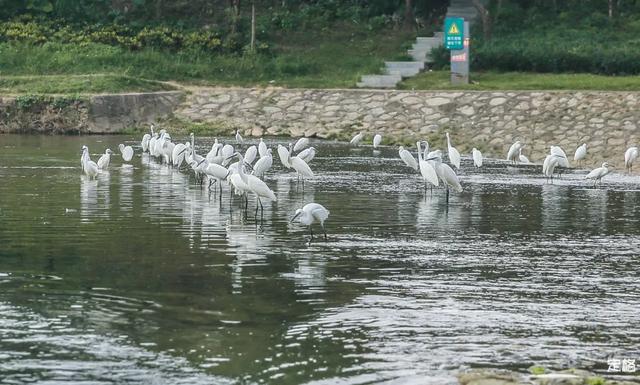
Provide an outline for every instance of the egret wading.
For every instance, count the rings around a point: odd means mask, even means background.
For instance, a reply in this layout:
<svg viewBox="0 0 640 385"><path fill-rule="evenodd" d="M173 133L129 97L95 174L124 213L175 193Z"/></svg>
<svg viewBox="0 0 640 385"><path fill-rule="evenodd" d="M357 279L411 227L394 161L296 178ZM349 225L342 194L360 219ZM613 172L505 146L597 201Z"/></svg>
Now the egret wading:
<svg viewBox="0 0 640 385"><path fill-rule="evenodd" d="M631 173L633 164L638 157L639 153L638 147L633 146L627 149L625 153L624 158L625 167L628 173Z"/></svg>
<svg viewBox="0 0 640 385"><path fill-rule="evenodd" d="M480 168L478 167L482 167L483 161L482 153L478 150L475 148L473 148L472 151L472 156L474 163L475 167Z"/></svg>
<svg viewBox="0 0 640 385"><path fill-rule="evenodd" d="M520 163L525 164L529 164L531 163L529 159L524 155L522 153L522 148L520 148L519 151L518 159Z"/></svg>
<svg viewBox="0 0 640 385"><path fill-rule="evenodd" d="M601 184L601 179L605 176L610 172L613 167L606 162L604 162L600 167L593 170L587 175L586 174L585 179L592 179L594 182L593 186L595 187L599 184Z"/></svg>
<svg viewBox="0 0 640 385"><path fill-rule="evenodd" d="M119 144L119 146L118 147L122 157L125 162L129 162L133 159L134 152L133 148L130 146L126 146L123 144Z"/></svg>
<svg viewBox="0 0 640 385"><path fill-rule="evenodd" d="M449 162L458 169L460 168L460 164L461 158L460 154L456 148L451 145L450 136L448 132L446 132L447 143L448 151Z"/></svg>
<svg viewBox="0 0 640 385"><path fill-rule="evenodd" d="M299 152L303 150L308 147L310 142L308 138L304 137L298 139L295 144L293 148L294 153L295 152Z"/></svg>
<svg viewBox="0 0 640 385"><path fill-rule="evenodd" d="M358 146L362 140L364 136L365 135L361 132L360 132L353 137L350 142L350 145L354 146Z"/></svg>
<svg viewBox="0 0 640 385"><path fill-rule="evenodd" d="M516 142L512 144L508 151L507 157L506 159L514 164L518 162L519 158L519 156L521 149L525 146L520 141L516 141Z"/></svg>
<svg viewBox="0 0 640 385"><path fill-rule="evenodd" d="M90 159L89 151L87 146L82 146L82 150L83 152L81 158L82 165L82 169L87 176L91 179L95 179L98 174L99 170L98 165Z"/></svg>
<svg viewBox="0 0 640 385"><path fill-rule="evenodd" d="M425 193L429 183L436 187L439 185L438 176L435 169L433 164L431 162L427 162L424 157L424 154L421 149L421 141L417 141L416 144L418 152L418 160L420 172L425 185ZM426 143L425 152L428 150L428 145Z"/></svg>
<svg viewBox="0 0 640 385"><path fill-rule="evenodd" d="M574 156L574 161L578 162L578 164L581 164L584 159L586 158L587 152L587 147L586 143L584 143L576 149Z"/></svg>
<svg viewBox="0 0 640 385"><path fill-rule="evenodd" d="M254 193L257 199L256 208L256 216L257 218L258 204L261 211L261 218L263 215L263 206L261 200L261 198L271 201L276 201L276 194L268 187L266 183L254 175L246 174L243 169L245 164L243 155L237 151L232 157L238 157L238 173L243 182L247 185L249 191Z"/></svg>
<svg viewBox="0 0 640 385"><path fill-rule="evenodd" d="M413 170L418 171L419 164L418 163L411 153L402 146L399 146L399 156L402 161L409 167L415 169Z"/></svg>
<svg viewBox="0 0 640 385"><path fill-rule="evenodd" d="M380 145L382 140L382 136L380 134L376 134L373 138L373 147L376 148Z"/></svg>
<svg viewBox="0 0 640 385"><path fill-rule="evenodd" d="M326 208L319 204L315 203L308 203L301 209L297 209L294 215L289 222L293 222L296 218L302 224L308 226L310 231L311 241L313 239L312 223L319 222L324 234L324 238L326 241L327 237L326 231L324 227L324 222L328 219L330 212Z"/></svg>
<svg viewBox="0 0 640 385"><path fill-rule="evenodd" d="M237 144L243 144L244 141L240 133L239 134L239 130L236 130L235 137Z"/></svg>
<svg viewBox="0 0 640 385"><path fill-rule="evenodd" d="M448 206L449 198L449 188L451 188L457 192L462 192L463 190L458 177L450 166L442 162L441 155L437 155L432 158L426 159L429 161L433 161L435 164L434 168L438 176L444 184L446 189L446 201Z"/></svg>
<svg viewBox="0 0 640 385"><path fill-rule="evenodd" d="M106 149L105 153L98 159L97 163L98 167L101 170L107 170L110 163L110 157L112 153L113 155L113 151L109 149Z"/></svg>

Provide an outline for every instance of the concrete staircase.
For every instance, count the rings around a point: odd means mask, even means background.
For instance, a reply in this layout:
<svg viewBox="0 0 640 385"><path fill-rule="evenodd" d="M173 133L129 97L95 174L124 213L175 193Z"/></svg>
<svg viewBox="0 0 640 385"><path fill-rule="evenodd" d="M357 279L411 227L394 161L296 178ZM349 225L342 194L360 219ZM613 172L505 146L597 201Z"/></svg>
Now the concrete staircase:
<svg viewBox="0 0 640 385"><path fill-rule="evenodd" d="M417 37L415 42L412 47L407 53L412 59L412 61L391 61L385 62L385 67L382 75L363 75L360 82L356 83L358 88L395 88L400 81L405 78L414 76L428 67L432 60L429 55L432 48L442 45L443 39L443 32L436 32L433 37ZM478 15L476 10L471 0L450 0L450 5L447 11L446 17L463 17L472 23Z"/></svg>
<svg viewBox="0 0 640 385"><path fill-rule="evenodd" d="M442 32L438 32L432 37L417 37L411 49L407 51L408 55L414 60L410 61L389 61L385 62L385 67L382 75L363 75L357 85L360 88L394 88L403 78L412 77L424 70L432 60L429 56L431 49L442 44Z"/></svg>

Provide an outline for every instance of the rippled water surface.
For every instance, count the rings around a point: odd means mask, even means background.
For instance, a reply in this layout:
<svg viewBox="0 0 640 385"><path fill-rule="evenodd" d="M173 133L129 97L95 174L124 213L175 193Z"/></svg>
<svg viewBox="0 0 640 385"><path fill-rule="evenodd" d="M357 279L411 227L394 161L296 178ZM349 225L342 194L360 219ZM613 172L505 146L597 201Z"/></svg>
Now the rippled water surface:
<svg viewBox="0 0 640 385"><path fill-rule="evenodd" d="M544 183L535 167L512 167L495 161L476 172L466 158L460 173L465 192L451 195L448 207L442 190L424 191L419 178L399 162L395 147L373 152L370 146L353 149L335 143L317 142L318 156L310 163L317 175L301 188L294 173L284 171L274 153L274 168L266 180L279 199L265 205L263 220L254 218L255 199L250 198L246 215L237 197L230 201L226 185L221 198L196 184L192 176L137 155L129 166L114 156L110 170L91 182L80 175L80 145L88 144L94 161L107 146L115 150L122 140L137 146L133 137L74 137L0 136L0 379L2 383L181 384L272 383L355 384L378 383L454 384L457 371L472 367L495 367L523 371L533 364L554 368L578 367L603 372L608 357L640 358L640 177L616 174L607 177L601 189L592 189L579 172L570 173L552 185ZM295 209L314 200L332 211L326 225L329 239L310 241L307 229L288 222ZM199 153L207 152L212 140L202 139Z"/></svg>

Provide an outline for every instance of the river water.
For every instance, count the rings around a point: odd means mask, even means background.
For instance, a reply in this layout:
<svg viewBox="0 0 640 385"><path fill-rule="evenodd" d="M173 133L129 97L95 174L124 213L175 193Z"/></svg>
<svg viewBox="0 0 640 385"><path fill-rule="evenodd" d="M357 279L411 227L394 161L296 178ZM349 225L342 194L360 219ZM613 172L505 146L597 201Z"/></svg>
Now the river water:
<svg viewBox="0 0 640 385"><path fill-rule="evenodd" d="M89 145L94 161L107 146L117 151L118 142L138 144L131 136L50 137L0 135L0 383L175 384L275 383L280 384L456 384L455 373L475 367L504 368L524 372L534 364L556 369L575 367L606 373L608 358L640 358L640 177L615 174L606 177L602 187L593 190L578 171L547 185L535 167L514 167L490 159L479 171L465 158L460 175L465 192L451 194L448 206L442 189L424 192L420 179L399 161L396 148L349 147L334 142L314 142L318 152L311 165L317 176L301 187L294 173L283 170L274 152L274 167L266 180L279 200L264 205L264 219L254 218L255 201L251 197L246 215L237 197L230 201L226 185L221 198L196 184L192 176L140 156L139 146L130 166L114 155L110 169L93 182L80 175L80 145ZM295 210L310 201L323 204L332 212L326 226L329 239L310 242L307 229L289 221ZM199 140L200 154L210 147L211 138ZM283 140L267 140L271 148Z"/></svg>

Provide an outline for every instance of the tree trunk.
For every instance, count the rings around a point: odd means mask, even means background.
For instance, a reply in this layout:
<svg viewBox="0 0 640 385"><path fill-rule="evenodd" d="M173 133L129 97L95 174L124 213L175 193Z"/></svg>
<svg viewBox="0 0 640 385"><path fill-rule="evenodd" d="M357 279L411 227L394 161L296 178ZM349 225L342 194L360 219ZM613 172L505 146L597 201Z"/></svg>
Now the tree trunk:
<svg viewBox="0 0 640 385"><path fill-rule="evenodd" d="M412 30L414 26L415 23L413 11L413 1L411 0L405 0L404 22L404 28L407 30Z"/></svg>
<svg viewBox="0 0 640 385"><path fill-rule="evenodd" d="M256 24L255 5L255 1L252 1L251 14L251 34L250 47L250 51L251 53L255 53L256 30Z"/></svg>
<svg viewBox="0 0 640 385"><path fill-rule="evenodd" d="M232 4L232 17L231 30L231 34L235 34L237 30L237 25L239 20L240 14L240 0L231 0Z"/></svg>
<svg viewBox="0 0 640 385"><path fill-rule="evenodd" d="M490 13L488 9L482 4L481 0L472 0L473 5L477 10L481 18L484 38L485 40L489 40L491 38L492 26L492 22Z"/></svg>
<svg viewBox="0 0 640 385"><path fill-rule="evenodd" d="M614 10L615 6L614 4L614 0L608 0L608 13L609 19L612 19L614 15Z"/></svg>

